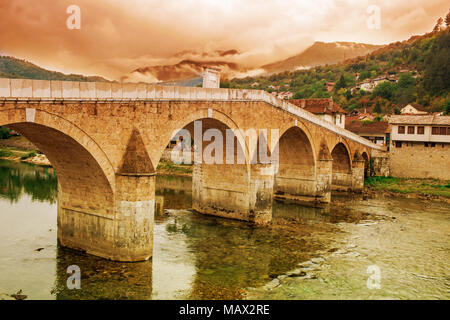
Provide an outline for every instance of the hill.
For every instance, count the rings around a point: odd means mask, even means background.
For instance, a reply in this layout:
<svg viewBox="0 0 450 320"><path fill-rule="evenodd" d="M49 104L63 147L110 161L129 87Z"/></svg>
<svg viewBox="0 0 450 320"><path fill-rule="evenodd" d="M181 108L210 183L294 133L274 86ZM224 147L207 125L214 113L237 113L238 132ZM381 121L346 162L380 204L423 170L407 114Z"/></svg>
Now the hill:
<svg viewBox="0 0 450 320"><path fill-rule="evenodd" d="M347 59L368 54L381 47L380 45L376 45L348 42L334 42L330 43L320 42L316 42L304 51L290 58L277 62L265 65L261 67L269 73L281 72L289 70L304 69L327 64L333 64L344 61Z"/></svg>
<svg viewBox="0 0 450 320"><path fill-rule="evenodd" d="M420 36L415 36L403 42L396 42L376 50L364 56L353 58L337 64L312 68L307 70L287 71L275 74L253 78L235 79L221 85L224 87L261 89L269 91L289 91L294 93L294 98L324 98L333 96L334 100L347 110L362 109L373 110L378 113L391 113L398 112L401 107L409 103L416 103L422 105L429 112L442 111L446 105L450 104L450 28L442 28ZM372 93L360 89L355 85L366 80L375 79L381 77L390 80L376 86Z"/></svg>
<svg viewBox="0 0 450 320"><path fill-rule="evenodd" d="M52 80L79 81L109 81L104 78L99 76L86 76L75 74L69 74L69 75L54 71L47 70L27 61L8 56L0 56L0 78L25 78L29 79Z"/></svg>

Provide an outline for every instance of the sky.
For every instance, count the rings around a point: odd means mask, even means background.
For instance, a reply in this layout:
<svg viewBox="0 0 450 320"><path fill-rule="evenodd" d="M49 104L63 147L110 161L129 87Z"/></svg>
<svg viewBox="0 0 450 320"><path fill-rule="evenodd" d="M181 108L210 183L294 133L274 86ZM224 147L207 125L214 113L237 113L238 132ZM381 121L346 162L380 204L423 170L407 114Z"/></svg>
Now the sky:
<svg viewBox="0 0 450 320"><path fill-rule="evenodd" d="M446 15L450 7L447 0L285 0L84 0L0 0L0 55L8 55L24 59L51 70L88 75L100 75L110 79L118 79L136 69L142 67L178 63L180 59L215 60L223 59L221 52L234 49L237 53L225 56L227 60L249 68L256 68L262 65L287 58L300 52L316 41L346 41L379 44L405 40L411 36L431 31L438 18ZM67 21L72 15L66 11L71 4L80 7L80 29L67 29ZM374 20L377 9L370 11L371 5L379 9L379 20ZM368 28L368 21L380 21L379 28L373 22Z"/></svg>

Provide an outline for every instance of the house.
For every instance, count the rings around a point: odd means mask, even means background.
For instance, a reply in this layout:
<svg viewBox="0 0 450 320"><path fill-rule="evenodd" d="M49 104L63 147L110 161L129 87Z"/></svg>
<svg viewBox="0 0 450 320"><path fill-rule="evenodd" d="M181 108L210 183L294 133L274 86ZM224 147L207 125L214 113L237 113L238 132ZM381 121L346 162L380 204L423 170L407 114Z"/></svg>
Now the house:
<svg viewBox="0 0 450 320"><path fill-rule="evenodd" d="M424 115L429 113L424 109L424 107L418 104L412 103L409 104L405 106L400 110L401 114L405 115L405 114Z"/></svg>
<svg viewBox="0 0 450 320"><path fill-rule="evenodd" d="M334 82L327 82L324 84L328 92L332 92L334 90L335 84Z"/></svg>
<svg viewBox="0 0 450 320"><path fill-rule="evenodd" d="M356 86L351 88L352 95L354 91L355 90L361 90L361 89L367 92L373 92L373 91L378 84L388 81L393 82L394 82L398 81L395 78L387 76L382 76L380 77L366 80L357 84Z"/></svg>
<svg viewBox="0 0 450 320"><path fill-rule="evenodd" d="M345 119L347 112L334 102L332 98L320 98L318 99L301 99L289 100L289 102L310 112L322 118L327 121L331 122L345 129Z"/></svg>
<svg viewBox="0 0 450 320"><path fill-rule="evenodd" d="M280 99L292 99L293 95L293 93L288 91L284 92L282 92L278 93L277 97Z"/></svg>
<svg viewBox="0 0 450 320"><path fill-rule="evenodd" d="M389 121L391 128L390 165L390 169L392 176L400 177L423 178L434 178L446 180L450 180L450 116L424 115L392 115Z"/></svg>
<svg viewBox="0 0 450 320"><path fill-rule="evenodd" d="M367 80L362 82L361 82L356 85L355 89L358 90L363 90L367 92L372 92L374 88L374 84L371 80Z"/></svg>
<svg viewBox="0 0 450 320"><path fill-rule="evenodd" d="M259 86L259 83L257 82L253 82L253 83L249 85L253 88Z"/></svg>
<svg viewBox="0 0 450 320"><path fill-rule="evenodd" d="M346 119L345 128L350 131L376 144L384 146L389 146L390 138L390 126L388 122L382 121L361 121L358 115L354 117L347 117Z"/></svg>
<svg viewBox="0 0 450 320"><path fill-rule="evenodd" d="M372 80L374 88L381 83L388 81L389 81L389 78L387 76L384 76L380 77L373 79Z"/></svg>

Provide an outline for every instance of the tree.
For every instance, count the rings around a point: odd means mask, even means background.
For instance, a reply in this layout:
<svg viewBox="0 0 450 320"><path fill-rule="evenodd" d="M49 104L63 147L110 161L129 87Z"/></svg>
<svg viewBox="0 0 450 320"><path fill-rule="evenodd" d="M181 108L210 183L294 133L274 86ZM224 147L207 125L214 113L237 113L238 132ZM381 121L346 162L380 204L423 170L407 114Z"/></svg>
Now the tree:
<svg viewBox="0 0 450 320"><path fill-rule="evenodd" d="M436 33L442 30L442 27L443 21L442 17L438 17L440 18L438 19L436 24L433 30L433 33Z"/></svg>
<svg viewBox="0 0 450 320"><path fill-rule="evenodd" d="M378 99L375 106L373 110L374 113L380 114L382 112L381 108L381 104L380 99Z"/></svg>
<svg viewBox="0 0 450 320"><path fill-rule="evenodd" d="M336 90L338 90L346 87L346 82L343 74L341 74L341 76L339 80L336 85Z"/></svg>
<svg viewBox="0 0 450 320"><path fill-rule="evenodd" d="M393 98L395 90L396 90L396 84L392 84L388 81L384 82L383 82L376 86L373 92L373 97L381 97L385 99L390 100Z"/></svg>
<svg viewBox="0 0 450 320"><path fill-rule="evenodd" d="M445 20L446 27L449 27L450 25L450 11L449 9L449 13L446 15Z"/></svg>
<svg viewBox="0 0 450 320"><path fill-rule="evenodd" d="M416 83L416 79L412 77L411 73L407 72L409 73L405 73L401 74L401 75L398 82L398 86L399 88L403 88L405 89L410 87L414 87L414 86Z"/></svg>
<svg viewBox="0 0 450 320"><path fill-rule="evenodd" d="M448 100L445 105L443 109L443 114L445 115L449 115L450 117L450 100Z"/></svg>

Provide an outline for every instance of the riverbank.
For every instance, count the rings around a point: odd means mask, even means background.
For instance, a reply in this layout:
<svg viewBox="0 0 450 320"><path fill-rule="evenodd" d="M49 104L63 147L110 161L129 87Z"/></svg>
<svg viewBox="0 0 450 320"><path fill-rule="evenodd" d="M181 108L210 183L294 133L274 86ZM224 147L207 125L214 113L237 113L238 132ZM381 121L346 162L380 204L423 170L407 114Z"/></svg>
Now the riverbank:
<svg viewBox="0 0 450 320"><path fill-rule="evenodd" d="M18 149L11 147L0 148L0 159L9 160L11 161L22 162L43 166L51 166L51 164L45 155L41 154L36 150L28 150Z"/></svg>
<svg viewBox="0 0 450 320"><path fill-rule="evenodd" d="M369 194L378 193L382 193L394 196L400 196L408 198L416 198L426 200L439 200L450 203L450 181L435 179L404 178L387 177L370 177L365 180L365 193Z"/></svg>

